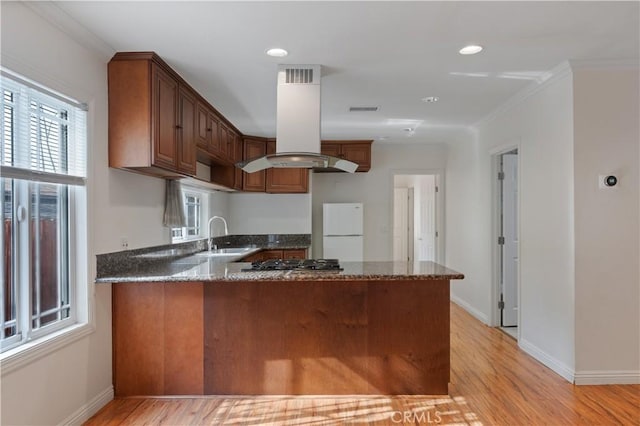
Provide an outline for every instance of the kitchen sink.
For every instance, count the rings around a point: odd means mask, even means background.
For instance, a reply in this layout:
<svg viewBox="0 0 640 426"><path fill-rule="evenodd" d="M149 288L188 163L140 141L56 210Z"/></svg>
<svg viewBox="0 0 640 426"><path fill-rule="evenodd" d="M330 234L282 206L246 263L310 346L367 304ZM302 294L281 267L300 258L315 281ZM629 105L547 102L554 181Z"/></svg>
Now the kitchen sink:
<svg viewBox="0 0 640 426"><path fill-rule="evenodd" d="M209 251L203 251L195 254L197 256L211 257L226 256L237 256L247 254L251 252L257 250L254 248L245 247L241 248L225 248L213 249Z"/></svg>

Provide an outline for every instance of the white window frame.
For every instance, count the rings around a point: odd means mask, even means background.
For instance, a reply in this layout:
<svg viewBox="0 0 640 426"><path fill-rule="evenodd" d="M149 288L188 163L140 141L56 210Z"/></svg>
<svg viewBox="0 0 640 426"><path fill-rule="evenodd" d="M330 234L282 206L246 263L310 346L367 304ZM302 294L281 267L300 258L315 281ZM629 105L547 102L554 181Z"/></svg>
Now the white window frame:
<svg viewBox="0 0 640 426"><path fill-rule="evenodd" d="M186 242L192 240L200 239L205 237L206 230L204 229L206 226L206 219L208 215L208 193L204 191L200 191L196 189L186 186L182 191L184 212L187 217L189 211L188 206L188 198L191 197L197 198L199 202L198 215L194 219L197 231L195 235L189 235L188 230L192 227L180 227L171 229L171 237L172 243ZM186 217L187 223L189 223L189 218Z"/></svg>
<svg viewBox="0 0 640 426"><path fill-rule="evenodd" d="M40 327L33 327L30 286L29 276L22 271L18 277L18 297L19 310L17 317L21 328L15 337L20 334L20 341L3 344L0 360L3 376L42 356L68 344L92 332L94 328L91 318L92 310L89 305L89 288L87 269L87 196L86 179L87 124L86 113L79 112L83 117L77 122L82 124L76 129L79 133L72 143L73 152L65 157L65 161L69 161L67 174L61 170L43 172L32 169L23 162L16 162L17 167L4 163L1 171L2 179L13 179L13 186L14 203L25 206L27 220L15 224L16 228L29 226L29 216L30 200L24 198L30 196L29 188L40 183L53 183L62 185L67 188L66 235L58 237L67 241L68 259L68 275L61 277L69 282L69 292L70 314L68 318L60 319L48 325ZM86 111L86 105L77 102L7 70L2 68L0 85L3 89L8 86L13 90L19 86L22 98L25 94L46 104L53 99L57 102L61 101L70 107ZM30 257L29 234L23 230L16 237L21 251ZM23 120L30 112L22 107L14 108L14 120ZM30 260L15 262L14 272L29 265ZM17 144L13 149L23 149L24 144L16 138ZM14 158L18 158L21 154L14 153Z"/></svg>

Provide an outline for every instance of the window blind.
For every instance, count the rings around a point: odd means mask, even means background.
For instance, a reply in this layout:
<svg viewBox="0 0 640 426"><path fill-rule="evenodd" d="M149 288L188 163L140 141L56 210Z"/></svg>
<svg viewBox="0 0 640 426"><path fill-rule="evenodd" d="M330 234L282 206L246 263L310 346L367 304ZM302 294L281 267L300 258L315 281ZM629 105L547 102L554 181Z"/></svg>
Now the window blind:
<svg viewBox="0 0 640 426"><path fill-rule="evenodd" d="M64 98L44 89L40 89L34 83L28 84L4 71L0 75L0 89L2 93L1 103L2 117L0 133L2 137L1 160L1 173L3 177L77 185L84 185L86 174L86 111L83 105Z"/></svg>

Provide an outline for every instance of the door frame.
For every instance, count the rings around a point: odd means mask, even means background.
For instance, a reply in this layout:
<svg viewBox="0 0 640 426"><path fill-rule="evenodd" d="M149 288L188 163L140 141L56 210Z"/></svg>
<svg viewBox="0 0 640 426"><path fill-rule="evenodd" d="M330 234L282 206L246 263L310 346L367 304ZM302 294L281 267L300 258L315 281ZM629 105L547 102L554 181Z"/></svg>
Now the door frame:
<svg viewBox="0 0 640 426"><path fill-rule="evenodd" d="M409 215L408 210L408 196L409 188L401 187L394 187L393 200L393 225L391 229L392 237L392 255L391 259L394 261L407 261L409 257L408 248L408 240L409 236L408 231L408 219ZM403 254L396 252L396 237L400 238L402 243L400 249L404 249L406 251L405 256L400 259L396 259L396 254ZM396 232L396 220L403 216L404 216L403 231ZM396 195L404 201L405 202L398 202Z"/></svg>
<svg viewBox="0 0 640 426"><path fill-rule="evenodd" d="M436 229L438 235L436 241L436 258L435 262L444 265L445 263L445 228L446 224L445 219L445 170L440 168L432 169L415 169L393 169L389 170L388 183L388 188L387 192L390 200L394 201L394 177L397 175L434 175L435 181L438 191L435 195ZM389 207L388 229L390 229L388 240L388 244L390 244L391 250L390 257L393 258L393 236L394 214L394 207L392 202Z"/></svg>
<svg viewBox="0 0 640 426"><path fill-rule="evenodd" d="M518 237L520 241L521 231L521 175L522 153L520 140L502 145L490 151L491 161L491 191L492 195L491 206L492 226L491 239L490 243L492 248L492 276L490 301L491 311L490 325L494 327L500 327L500 315L499 300L501 293L500 279L501 269L501 255L498 243L498 238L500 235L500 207L499 202L500 186L498 175L500 167L499 158L502 154L517 150L517 168L518 172L517 187L517 212L516 216ZM518 244L517 254L519 261L517 276L517 302L518 306L517 319L518 328L517 333L517 339L519 342L522 326L522 314L521 269L522 260L521 255L521 244Z"/></svg>

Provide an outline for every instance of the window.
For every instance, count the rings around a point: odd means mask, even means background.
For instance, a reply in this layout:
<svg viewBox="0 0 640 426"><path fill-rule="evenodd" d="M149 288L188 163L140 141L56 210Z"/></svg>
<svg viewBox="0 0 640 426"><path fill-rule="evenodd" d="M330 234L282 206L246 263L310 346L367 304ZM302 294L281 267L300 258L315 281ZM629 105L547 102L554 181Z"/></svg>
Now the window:
<svg viewBox="0 0 640 426"><path fill-rule="evenodd" d="M185 211L186 226L181 228L172 228L172 242L178 242L201 237L202 223L202 218L204 213L203 206L203 201L206 200L205 194L189 190L183 192L184 207Z"/></svg>
<svg viewBox="0 0 640 426"><path fill-rule="evenodd" d="M75 324L77 316L77 263L79 244L78 235L87 235L80 227L77 217L79 211L84 211L86 164L86 112L83 106L2 70L0 81L2 118L0 125L1 140L0 187L2 194L0 245L2 258L0 274L0 350L4 352L27 342Z"/></svg>

